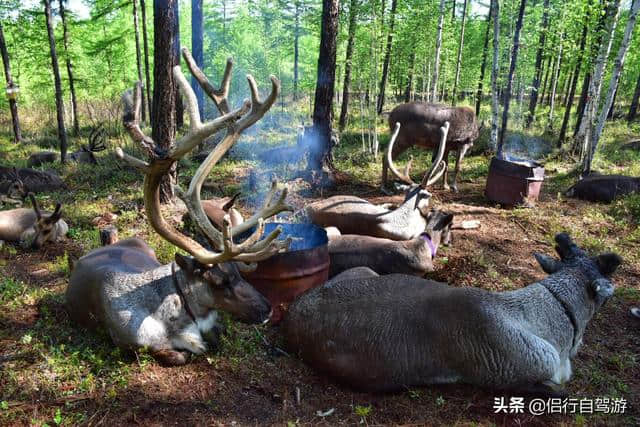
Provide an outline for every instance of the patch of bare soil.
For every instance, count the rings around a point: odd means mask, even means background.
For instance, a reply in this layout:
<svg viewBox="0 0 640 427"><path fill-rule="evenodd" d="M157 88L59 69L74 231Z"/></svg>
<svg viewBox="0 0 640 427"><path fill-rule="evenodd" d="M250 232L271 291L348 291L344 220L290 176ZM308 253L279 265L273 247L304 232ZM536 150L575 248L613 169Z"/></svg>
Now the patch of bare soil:
<svg viewBox="0 0 640 427"><path fill-rule="evenodd" d="M542 425L555 424L636 425L640 424L640 369L637 360L640 349L640 322L627 313L633 302L615 296L594 318L587 329L582 347L574 361L575 376L568 384L569 396L576 398L623 397L629 402L624 415L568 415L494 414L493 403L500 393L462 385L424 387L391 394L362 393L340 385L316 373L294 357L283 356L264 345L247 357L194 357L185 367L165 368L152 362L135 372L127 385L114 395L103 389L64 399L48 399L41 393L32 392L30 399L8 402L14 410L23 409L22 421L11 421L27 425L33 414L54 414L57 407L84 413L86 425L241 425L293 423L327 425L343 424L466 425L478 423L484 425ZM456 213L455 222L477 218L482 224L480 229L456 232L452 246L438 254L440 261L432 278L458 286L475 286L493 290L515 289L544 277L531 254L536 251L552 254L553 248L545 238L549 225L544 213L563 208L573 222L579 202L560 204L544 197L537 208L542 213L538 221L531 221L484 203L481 184L463 184L459 194L435 190L435 206ZM77 256L80 249L68 241L61 245L49 246L45 252L27 252L9 256L4 272L35 286L59 286L66 280L59 273L41 272L41 264L54 260L66 250ZM17 359L27 364L35 356L18 352L15 344L22 330L37 320L38 308L34 306L7 317L0 313L0 362ZM378 203L403 201L401 196L385 196L368 186L342 186L331 193L313 194L301 184L302 191L293 194L290 202L299 207L316 199L334 194L353 194ZM624 266L614 278L617 287L638 289L638 266ZM267 341L280 345L277 327L267 332ZM68 321L62 307L54 313L63 321ZM125 362L134 365L139 361L131 358ZM241 330L251 330L249 326L240 326Z"/></svg>

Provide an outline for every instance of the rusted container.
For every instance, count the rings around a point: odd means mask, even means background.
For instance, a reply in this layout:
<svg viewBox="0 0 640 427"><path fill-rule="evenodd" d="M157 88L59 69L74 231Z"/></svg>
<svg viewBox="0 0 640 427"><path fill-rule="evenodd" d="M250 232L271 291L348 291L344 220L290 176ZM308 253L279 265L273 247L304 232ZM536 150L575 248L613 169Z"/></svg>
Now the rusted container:
<svg viewBox="0 0 640 427"><path fill-rule="evenodd" d="M487 198L492 201L506 205L533 205L538 198L544 177L544 167L538 163L527 160L504 160L494 157L490 163L485 192Z"/></svg>
<svg viewBox="0 0 640 427"><path fill-rule="evenodd" d="M265 227L265 236L279 225L284 229L278 239L285 239L291 236L293 240L288 252L277 254L264 261L259 262L255 271L243 274L246 280L250 283L269 300L273 308L271 323L276 324L281 320L289 304L300 294L327 281L329 272L328 238L324 229L312 224L268 223Z"/></svg>

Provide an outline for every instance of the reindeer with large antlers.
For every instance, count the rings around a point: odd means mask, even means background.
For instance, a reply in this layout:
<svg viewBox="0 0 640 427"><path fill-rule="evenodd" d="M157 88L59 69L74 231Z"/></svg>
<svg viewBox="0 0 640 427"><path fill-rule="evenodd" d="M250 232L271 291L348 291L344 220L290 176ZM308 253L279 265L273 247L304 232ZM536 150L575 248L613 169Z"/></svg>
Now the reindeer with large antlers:
<svg viewBox="0 0 640 427"><path fill-rule="evenodd" d="M278 190L275 182L262 208L242 224L232 227L228 216L224 219L222 231L218 231L208 219L201 204L200 191L203 183L213 167L238 139L244 130L263 117L277 98L280 82L271 75L272 89L268 97L260 102L256 82L247 75L252 101L245 101L241 108L231 111L227 100L232 62L228 60L220 90L215 90L197 66L187 50L183 49L184 58L192 73L222 113L218 118L204 123L200 119L196 97L179 66L174 67L173 72L182 93L190 120L190 131L178 140L170 150L160 150L152 139L142 132L139 125L141 97L139 82L134 90L132 103L125 105L124 124L134 141L140 143L151 159L147 162L130 156L117 149L117 155L144 173L144 199L146 214L151 225L158 234L192 256L175 255L175 264L161 265L150 247L140 239L130 239L92 251L77 262L66 293L67 303L71 316L84 325L102 324L118 346L129 349L147 347L155 358L166 365L185 364L188 352L201 353L207 349L207 344L217 344L216 310L223 310L246 322L263 322L269 320L271 308L267 300L240 276L240 271L255 269L255 263L287 248L290 240L276 240L282 229L277 229L261 240L265 219L290 208L284 201L288 192L285 188L274 202ZM160 182L176 162L209 136L226 128L226 135L210 153L195 173L186 192L175 186L176 193L185 203L194 223L210 243L211 248L206 248L191 238L177 231L162 215L159 198ZM255 227L255 231L242 243L236 244L233 237Z"/></svg>
<svg viewBox="0 0 640 427"><path fill-rule="evenodd" d="M339 195L313 203L307 209L313 223L325 227L336 227L343 234L354 234L385 238L393 240L407 240L415 238L425 231L429 214L428 205L431 194L426 188L436 182L444 171L445 165L443 159L449 123L445 123L440 129L441 139L437 154L431 166L424 176L420 184L415 184L408 188L403 204L391 211L387 207L372 204L366 200L353 196Z"/></svg>

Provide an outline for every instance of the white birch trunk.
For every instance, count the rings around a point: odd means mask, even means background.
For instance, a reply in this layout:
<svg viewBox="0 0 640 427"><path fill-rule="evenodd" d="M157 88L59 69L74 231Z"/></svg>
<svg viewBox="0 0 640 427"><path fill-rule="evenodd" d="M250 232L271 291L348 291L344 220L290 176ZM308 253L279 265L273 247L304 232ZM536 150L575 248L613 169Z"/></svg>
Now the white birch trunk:
<svg viewBox="0 0 640 427"><path fill-rule="evenodd" d="M563 45L564 33L560 36L560 44L558 48L558 52L556 61L556 65L553 76L553 80L551 92L550 103L550 108L548 122L548 128L551 129L553 128L553 120L555 101L557 86L559 75L561 58L562 58Z"/></svg>
<svg viewBox="0 0 640 427"><path fill-rule="evenodd" d="M491 136L491 143L493 148L497 147L498 139L498 118L499 114L498 91L499 55L499 38L500 34L499 13L499 0L491 0L491 12L493 23L493 57L491 77L492 107Z"/></svg>
<svg viewBox="0 0 640 427"><path fill-rule="evenodd" d="M461 26L461 31L459 40L457 61L456 68L452 98L452 104L455 105L456 103L456 96L459 82L459 78L462 59L462 52L464 44L464 38L467 9L468 1L470 0L465 0L463 8L463 14Z"/></svg>
<svg viewBox="0 0 640 427"><path fill-rule="evenodd" d="M440 0L440 13L438 22L438 26L436 42L435 60L433 77L431 102L436 102L437 100L438 75L439 71L442 40L442 34L445 9L445 0Z"/></svg>

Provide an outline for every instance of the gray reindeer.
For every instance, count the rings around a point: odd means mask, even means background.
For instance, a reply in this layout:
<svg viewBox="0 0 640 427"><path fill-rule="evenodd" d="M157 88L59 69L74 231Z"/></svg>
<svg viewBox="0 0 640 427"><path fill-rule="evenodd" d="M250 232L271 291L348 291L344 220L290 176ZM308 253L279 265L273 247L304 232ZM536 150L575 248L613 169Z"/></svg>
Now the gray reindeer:
<svg viewBox="0 0 640 427"><path fill-rule="evenodd" d="M590 257L572 241L565 232L555 237L560 260L544 255L534 255L549 277L518 290L503 292L492 292L476 288L456 287L411 276L397 274L380 276L368 269L348 270L327 283L304 294L290 306L283 328L289 348L310 365L344 383L364 390L377 391L398 390L412 386L445 383L465 383L497 389L514 389L535 393L562 394L564 385L572 376L571 361L581 345L586 326L595 313L613 294L614 286L609 279L621 262L619 255L611 253Z"/></svg>
<svg viewBox="0 0 640 427"><path fill-rule="evenodd" d="M192 256L175 255L175 264L161 265L148 245L139 239L130 239L95 250L79 259L74 267L66 293L66 304L71 317L85 326L104 326L117 346L131 350L146 347L157 360L168 365L186 364L188 352L199 354L218 341L217 310L225 310L244 322L259 323L270 319L271 306L265 298L240 276L240 271L255 268L254 262L265 259L288 247L289 240L275 240L282 230L276 229L262 240L264 220L289 207L284 202L287 193L286 189L274 200L277 187L273 186L263 207L250 218L236 227L232 227L228 215L223 222L222 232L217 230L208 219L200 201L200 188L217 162L233 145L243 131L262 118L277 99L279 81L272 76L272 91L263 103L259 100L257 86L252 77L248 77L251 94L251 104L246 103L238 110L230 110L227 101L231 64L229 60L220 91L215 91L187 51L183 49L185 60L193 74L218 107L220 116L203 124L200 120L195 94L177 65L172 71L186 100L186 108L190 118L190 131L181 137L169 152L159 150L151 138L143 134L139 126L141 99L141 84L137 84L131 103L125 105L124 124L134 141L146 148L152 160L148 163L117 150L118 156L145 173L144 197L146 214L151 225L159 235ZM224 130L228 132L194 174L187 192L176 187L176 191L185 203L193 222L207 239L213 249L206 248L177 230L164 219L159 200L159 183L176 162L212 134ZM253 227L255 231L242 243L234 244L233 237Z"/></svg>

